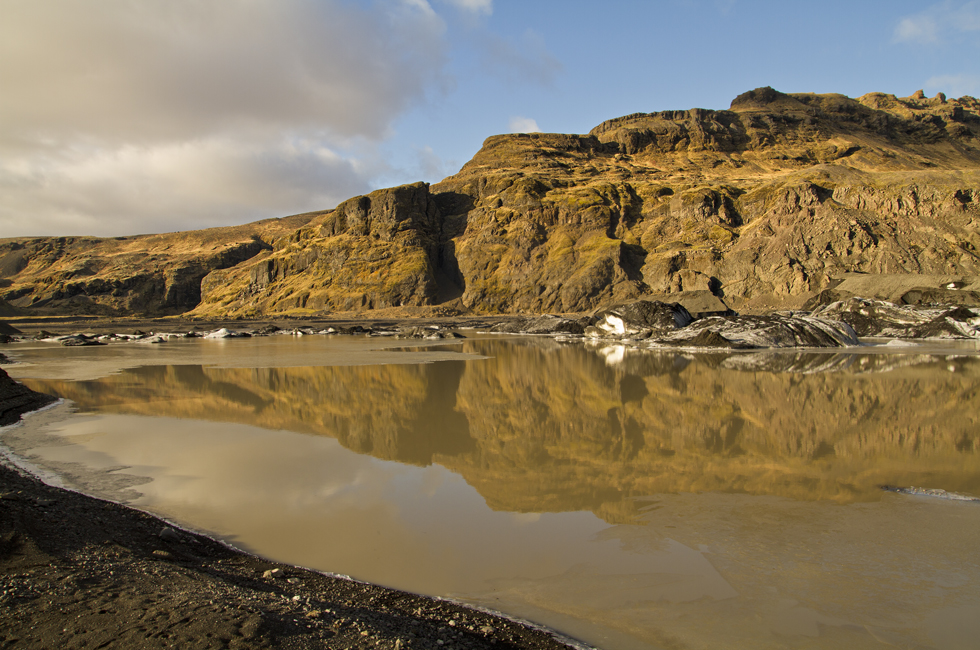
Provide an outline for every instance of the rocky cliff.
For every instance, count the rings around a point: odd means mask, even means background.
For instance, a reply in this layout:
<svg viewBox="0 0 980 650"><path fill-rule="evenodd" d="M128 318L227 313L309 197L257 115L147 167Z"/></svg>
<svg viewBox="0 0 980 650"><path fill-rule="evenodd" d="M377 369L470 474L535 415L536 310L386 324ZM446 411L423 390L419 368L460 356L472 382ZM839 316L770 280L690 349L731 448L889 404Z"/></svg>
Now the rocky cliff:
<svg viewBox="0 0 980 650"><path fill-rule="evenodd" d="M184 313L201 301L201 281L212 271L236 265L272 247L271 242L294 231L316 215L309 214L261 221L243 226L164 234L108 238L80 237L13 238L0 241L0 315L36 314L158 315Z"/></svg>
<svg viewBox="0 0 980 650"><path fill-rule="evenodd" d="M976 99L872 94L853 99L838 95L785 94L764 87L738 96L727 111L697 109L631 115L604 122L585 135L519 134L491 137L459 173L431 186L421 183L376 191L309 218L302 226L237 259L213 263L200 283L200 303L194 286L179 303L158 300L159 308L190 309L201 317L250 316L444 304L476 312L580 312L613 302L649 296L667 297L708 290L736 309L798 307L837 287L848 273L909 277L913 289L973 285L980 274L980 103ZM51 274L44 280L10 268L0 256L0 275L10 284L2 296L16 306L35 305L68 286ZM931 278L920 288L914 278Z"/></svg>

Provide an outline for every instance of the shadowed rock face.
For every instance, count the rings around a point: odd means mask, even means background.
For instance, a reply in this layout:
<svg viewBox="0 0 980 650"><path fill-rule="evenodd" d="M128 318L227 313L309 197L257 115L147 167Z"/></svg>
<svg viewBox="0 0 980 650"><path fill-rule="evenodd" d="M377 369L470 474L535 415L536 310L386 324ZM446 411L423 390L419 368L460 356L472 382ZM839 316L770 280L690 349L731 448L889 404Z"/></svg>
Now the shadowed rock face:
<svg viewBox="0 0 980 650"><path fill-rule="evenodd" d="M196 316L219 317L446 304L476 312L581 312L642 297L710 292L735 309L796 308L823 293L819 305L855 294L829 295L847 274L949 277L960 284L955 295L928 292L942 287L911 283L906 302L933 301L975 304L980 261L980 102L970 96L957 99L892 96L875 92L853 100L841 95L785 94L764 87L736 97L729 110L691 110L629 115L602 123L586 135L524 134L492 136L460 172L431 187L422 183L387 189L344 202L335 210L308 217L290 231L260 238L265 245L216 258L199 250L193 265L162 254L158 263L126 263L115 272L103 263L110 240L86 240L71 246L91 253L68 258L53 251L65 240L46 239L0 244L0 296L16 307L78 308L89 301L119 309L194 310Z"/></svg>
<svg viewBox="0 0 980 650"><path fill-rule="evenodd" d="M18 421L23 414L42 407L54 401L55 397L45 394L35 392L23 385L10 378L4 370L0 369L0 426L5 426Z"/></svg>

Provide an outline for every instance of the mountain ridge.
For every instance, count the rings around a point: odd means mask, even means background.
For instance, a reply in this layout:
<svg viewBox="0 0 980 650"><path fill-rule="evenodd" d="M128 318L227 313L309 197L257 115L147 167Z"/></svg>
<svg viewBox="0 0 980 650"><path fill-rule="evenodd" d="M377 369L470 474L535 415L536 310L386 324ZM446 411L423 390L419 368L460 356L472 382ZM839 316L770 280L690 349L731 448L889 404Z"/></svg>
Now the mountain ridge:
<svg viewBox="0 0 980 650"><path fill-rule="evenodd" d="M81 259L105 256L98 242L42 265L6 240L0 240L0 298L20 310L182 313L203 318L296 315L406 307L444 307L476 313L584 312L618 301L655 297L669 300L692 291L709 291L736 309L798 308L836 287L848 273L952 278L965 287L980 276L980 103L975 98L871 93L852 99L841 95L785 94L767 87L738 95L727 110L696 109L632 114L603 122L586 134L512 134L491 136L459 172L435 184L414 183L351 198L334 208L258 228L249 224L217 248L238 251L221 258L203 248L176 266L159 245L152 289L129 288L122 278L80 281ZM192 267L183 283L158 279L177 268ZM141 269L135 262L128 268L132 277ZM184 232L190 249L197 236Z"/></svg>

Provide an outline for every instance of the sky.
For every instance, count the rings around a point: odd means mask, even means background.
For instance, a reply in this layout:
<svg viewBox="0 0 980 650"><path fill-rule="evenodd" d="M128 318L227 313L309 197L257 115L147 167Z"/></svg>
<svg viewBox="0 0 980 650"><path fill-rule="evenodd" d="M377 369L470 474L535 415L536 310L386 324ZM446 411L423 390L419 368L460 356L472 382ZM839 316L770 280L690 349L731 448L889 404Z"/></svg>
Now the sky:
<svg viewBox="0 0 980 650"><path fill-rule="evenodd" d="M737 94L766 85L784 92L835 92L854 97L870 92L980 97L980 0L919 1L607 0L95 0L0 0L0 236L81 235L113 236L199 229L331 208L346 199L378 189L421 180L433 183L458 171L490 135L527 131L585 133L604 120L632 113L694 108L726 109Z"/></svg>

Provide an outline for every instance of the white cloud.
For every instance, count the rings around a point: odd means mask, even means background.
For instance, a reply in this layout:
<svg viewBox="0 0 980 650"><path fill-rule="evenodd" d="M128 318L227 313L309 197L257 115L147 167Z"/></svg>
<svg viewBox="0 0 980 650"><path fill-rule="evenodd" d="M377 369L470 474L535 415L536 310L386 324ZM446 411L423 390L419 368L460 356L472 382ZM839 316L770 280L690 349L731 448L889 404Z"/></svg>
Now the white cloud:
<svg viewBox="0 0 980 650"><path fill-rule="evenodd" d="M442 0L443 3L456 7L458 9L478 15L491 15L493 11L493 0Z"/></svg>
<svg viewBox="0 0 980 650"><path fill-rule="evenodd" d="M372 148L390 135L392 122L444 83L445 25L425 0L381 0L365 7L340 0L245 0L213 3L179 0L156 3L104 0L94 4L68 1L6 0L0 28L0 229L4 236L45 232L61 234L122 234L213 225L325 207L366 190L375 165L359 162L358 158L372 159Z"/></svg>
<svg viewBox="0 0 980 650"><path fill-rule="evenodd" d="M970 95L976 97L980 97L980 75L960 74L947 74L932 77L925 82L924 87L930 91L931 95L933 91L945 93L948 97L957 98L966 95Z"/></svg>
<svg viewBox="0 0 980 650"><path fill-rule="evenodd" d="M894 41L908 43L933 44L941 42L956 34L976 31L980 31L980 0L973 0L965 3L946 2L928 7L920 13L903 17L898 23L893 34Z"/></svg>
<svg viewBox="0 0 980 650"><path fill-rule="evenodd" d="M123 145L113 148L73 148L0 163L0 233L63 235L70 234L108 235L185 230L245 222L273 216L295 213L330 207L353 195L370 191L363 170L317 141L298 136L247 139L237 135L232 138L220 136L147 145Z"/></svg>
<svg viewBox="0 0 980 650"><path fill-rule="evenodd" d="M526 133L541 132L541 130L534 119L516 116L510 119L508 128L510 133Z"/></svg>
<svg viewBox="0 0 980 650"><path fill-rule="evenodd" d="M894 37L897 42L923 43L932 43L938 41L938 28L935 21L932 17L924 15L919 15L915 16L907 17L901 20L895 30Z"/></svg>

